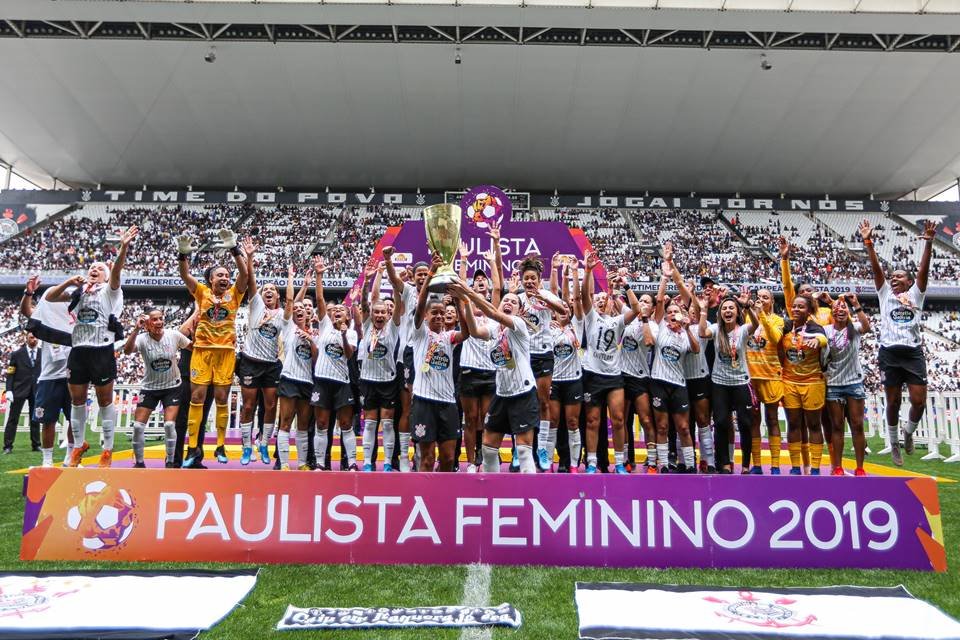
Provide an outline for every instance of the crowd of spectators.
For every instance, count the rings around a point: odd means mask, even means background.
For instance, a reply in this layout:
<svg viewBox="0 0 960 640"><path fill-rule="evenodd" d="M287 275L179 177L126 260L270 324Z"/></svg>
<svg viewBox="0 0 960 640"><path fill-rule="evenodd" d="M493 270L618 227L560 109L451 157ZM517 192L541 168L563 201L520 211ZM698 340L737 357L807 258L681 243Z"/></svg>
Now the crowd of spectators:
<svg viewBox="0 0 960 640"><path fill-rule="evenodd" d="M330 245L323 252L327 268L326 276L334 278L356 278L369 261L374 249L388 227L400 225L405 221L415 217L413 211L397 207L385 206L375 206L357 207L346 207L339 215L337 232Z"/></svg>
<svg viewBox="0 0 960 640"><path fill-rule="evenodd" d="M250 216L246 218L238 231L242 235L251 235L257 246L257 277L286 279L288 264L293 264L298 275L302 275L310 262L310 254L317 243L327 237L334 226L342 222L341 209L334 207L280 205L276 207L255 208Z"/></svg>

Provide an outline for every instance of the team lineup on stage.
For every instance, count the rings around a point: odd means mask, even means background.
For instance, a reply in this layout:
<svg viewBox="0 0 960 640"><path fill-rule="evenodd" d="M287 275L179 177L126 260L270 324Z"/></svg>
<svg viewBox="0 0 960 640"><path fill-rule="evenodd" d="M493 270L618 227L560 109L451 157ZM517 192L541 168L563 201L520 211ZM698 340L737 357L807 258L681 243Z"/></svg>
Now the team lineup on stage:
<svg viewBox="0 0 960 640"><path fill-rule="evenodd" d="M331 448L339 432L341 468L350 470L499 472L503 463L518 472L735 473L734 430L738 431L742 474L781 474L780 408L785 410L789 475L820 475L823 456L829 456L829 474L841 475L846 426L852 434L857 476L864 476L864 376L860 362L860 336L877 331L893 463L903 465L902 452L913 453L913 436L926 406L927 368L921 345L921 317L936 226L925 225L923 252L916 275L898 270L886 275L873 246L871 225L864 219L859 230L872 270L880 308L879 326L874 326L853 292L834 298L792 278L789 242L779 237L785 310L780 316L771 290L730 290L707 276L688 280L673 263L673 243L662 246L658 293L637 295L630 287L631 265L606 265L606 292L596 279L602 256L526 255L512 273L504 268L499 226L491 222L484 267L467 274L468 246L459 244L459 273L446 276L452 258L439 255L431 241L432 261L396 266L392 246L364 271L357 305L335 304L324 298L324 260L316 256L304 270L289 266L285 289L257 282L258 254L254 241L223 228L218 236L233 263L191 273L192 238L176 238L180 275L196 307L181 327L166 327L161 309L147 309L132 328L119 323L124 301L121 283L127 252L136 250L137 226L124 231L113 263L95 262L85 272L41 292L38 276L28 279L20 307L43 355L34 416L41 425L42 465L51 466L59 416L69 421L66 466L78 467L89 448L86 438L90 386L99 409L103 442L99 467L111 467L117 418L114 396L117 351L141 354L145 367L133 420L134 467L145 467L145 433L154 411L162 411L166 468L204 468L204 433L209 411L214 411L217 462L226 464L231 387L239 382L242 466L331 470ZM247 333L238 352L237 311L247 304ZM646 451L640 466L633 426L636 418ZM505 435L511 435L512 455L500 461ZM613 465L609 470L608 429L612 431ZM901 404L909 403L908 417L901 426ZM769 471L762 455L765 424Z"/></svg>

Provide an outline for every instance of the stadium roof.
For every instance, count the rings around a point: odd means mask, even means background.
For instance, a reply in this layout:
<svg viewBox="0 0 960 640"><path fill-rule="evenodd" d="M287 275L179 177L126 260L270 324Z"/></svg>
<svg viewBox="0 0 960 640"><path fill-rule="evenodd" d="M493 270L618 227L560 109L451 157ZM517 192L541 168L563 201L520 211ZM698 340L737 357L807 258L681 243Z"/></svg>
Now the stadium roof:
<svg viewBox="0 0 960 640"><path fill-rule="evenodd" d="M0 24L3 100L0 104L0 158L26 177L53 176L71 184L148 185L454 187L488 181L519 188L897 195L924 187L933 192L960 174L960 16L941 13L960 9L957 0L863 0L859 1L789 0L594 0L589 10L582 1L505 0L497 6L451 6L444 0L429 4L259 2L106 2L6 0Z"/></svg>

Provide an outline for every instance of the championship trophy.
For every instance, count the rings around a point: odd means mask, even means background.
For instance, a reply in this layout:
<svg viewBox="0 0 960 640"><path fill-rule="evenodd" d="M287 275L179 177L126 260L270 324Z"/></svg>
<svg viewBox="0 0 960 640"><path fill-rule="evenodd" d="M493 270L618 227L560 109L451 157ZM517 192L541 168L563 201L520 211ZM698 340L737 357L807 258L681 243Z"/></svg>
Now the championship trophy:
<svg viewBox="0 0 960 640"><path fill-rule="evenodd" d="M432 293L444 293L450 283L456 279L456 274L452 265L459 246L462 211L459 205L443 203L430 206L423 210L423 216L428 246L432 254L436 251L444 262L431 279L428 290Z"/></svg>

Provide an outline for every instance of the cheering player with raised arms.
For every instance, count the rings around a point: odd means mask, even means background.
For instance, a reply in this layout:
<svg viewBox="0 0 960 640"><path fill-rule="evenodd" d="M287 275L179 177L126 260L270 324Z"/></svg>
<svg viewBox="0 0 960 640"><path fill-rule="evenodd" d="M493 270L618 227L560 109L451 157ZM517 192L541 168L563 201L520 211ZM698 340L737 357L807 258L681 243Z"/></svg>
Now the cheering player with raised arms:
<svg viewBox="0 0 960 640"><path fill-rule="evenodd" d="M85 426L87 415L86 403L90 384L94 386L99 407L104 442L100 462L101 467L111 467L117 413L113 401L113 388L117 373L116 359L113 348L118 328L122 339L122 329L118 320L123 308L123 295L120 286L121 275L130 243L138 234L137 226L132 226L121 235L119 251L111 267L103 262L95 262L89 267L86 278L81 275L75 276L50 289L44 296L48 302L69 302L68 308L77 317L72 329L72 347L66 364L69 372L68 384L72 405L70 417L75 445L70 465L76 467L89 447L85 439ZM73 286L72 293L66 291Z"/></svg>
<svg viewBox="0 0 960 640"><path fill-rule="evenodd" d="M138 320L134 330L130 332L123 349L125 354L139 353L144 364L144 372L139 399L134 415L133 436L133 448L135 459L134 468L145 468L144 457L144 439L146 426L152 412L162 403L166 449L165 466L171 469L174 465L174 452L176 441L175 425L180 402L179 389L181 382L178 364L180 350L190 345L190 340L179 331L165 329L162 309L148 308Z"/></svg>
<svg viewBox="0 0 960 640"><path fill-rule="evenodd" d="M356 435L353 429L353 398L349 375L349 361L356 349L358 341L356 331L349 328L350 319L346 307L339 305L328 306L324 299L322 277L326 269L322 257L316 255L314 259L316 312L319 319L319 331L316 340L318 353L314 370L314 387L310 402L314 407L316 427L315 450L318 459L322 458L327 450L328 428L331 415L335 414L341 433L341 441L347 456L347 465L350 470L356 470Z"/></svg>
<svg viewBox="0 0 960 640"><path fill-rule="evenodd" d="M277 391L279 398L279 429L277 437L277 453L281 471L289 469L289 433L295 417L297 421L297 443L298 461L301 469L310 470L307 462L308 442L308 430L312 411L310 400L313 390L313 370L318 351L310 331L312 312L304 303L305 293L311 283L312 271L308 270L302 286L294 298L293 288L294 268L291 264L288 268L285 303L282 319L282 367Z"/></svg>
<svg viewBox="0 0 960 640"><path fill-rule="evenodd" d="M229 389L233 382L235 363L236 329L236 312L247 289L248 277L247 264L237 244L236 234L229 229L220 229L219 236L223 247L231 252L237 271L236 281L232 284L230 271L224 266L209 266L204 273L204 283L200 283L189 271L190 254L195 250L188 235L178 237L179 269L180 276L198 306L198 318L194 336L194 345L191 360L191 394L187 425L188 435L188 449L183 462L183 468L191 468L198 463L197 444L205 397L212 385L215 404L215 421L217 432L216 459L226 465L227 458L224 446L229 414ZM244 244L249 246L253 243L247 238Z"/></svg>
<svg viewBox="0 0 960 640"><path fill-rule="evenodd" d="M417 299L412 328L413 365L418 367L414 381L410 418L413 439L417 444L420 456L420 471L433 471L439 449L439 471L453 472L457 435L460 420L457 408L453 369L454 347L468 337L466 332L444 330L444 304L439 300L428 302L428 284L443 261L435 252ZM454 294L459 290L452 284L449 293Z"/></svg>
<svg viewBox="0 0 960 640"><path fill-rule="evenodd" d="M593 293L594 285L593 271L600 262L595 254L589 251L585 258L584 283L581 290L581 302L584 313L585 335L585 351L583 359L585 400L587 401L586 438L587 473L597 473L597 446L600 430L600 405L605 399L613 430L616 473L626 474L624 446L625 442L623 378L621 374L620 343L625 329L639 314L639 302L627 283L623 284L630 307L621 314L616 313L615 301L612 293L599 292L595 297Z"/></svg>
<svg viewBox="0 0 960 640"><path fill-rule="evenodd" d="M583 388L581 359L582 347L580 340L583 333L583 317L578 266L566 262L563 266L562 295L567 306L563 313L556 314L557 324L553 339L554 367L551 389L551 446L548 452L548 460L552 460L561 417L566 427L570 459L570 470L578 469L581 452L581 438L579 422L584 392Z"/></svg>
<svg viewBox="0 0 960 640"><path fill-rule="evenodd" d="M880 307L880 327L878 365L882 373L886 399L886 419L893 462L898 466L903 464L898 435L903 384L907 385L910 408L907 423L903 428L905 452L912 454L914 449L913 436L925 409L928 383L925 358L922 349L922 332L921 315L927 287L933 242L936 232L936 222L926 221L922 235L924 246L915 280L905 270L893 270L887 280L873 245L872 230L869 221L863 220L859 229L871 264Z"/></svg>
<svg viewBox="0 0 960 640"><path fill-rule="evenodd" d="M624 378L625 400L638 419L643 432L647 453L646 467L648 473L655 473L657 466L656 431L653 422L650 401L650 360L651 350L644 340L643 329L643 322L632 322L624 331L621 353L621 368ZM640 317L648 320L654 311L653 297L649 294L642 294L639 298Z"/></svg>
<svg viewBox="0 0 960 640"><path fill-rule="evenodd" d="M364 416L363 435L364 471L376 471L376 462L372 457L379 424L382 428L384 452L384 471L393 471L391 462L395 444L395 432L393 426L393 418L399 391L396 380L396 361L395 354L398 344L400 327L404 309L402 303L394 304L392 311L385 301L368 302L372 280L381 278L379 270L366 272L361 303L361 310L363 322L363 337L360 344L360 385Z"/></svg>
<svg viewBox="0 0 960 640"><path fill-rule="evenodd" d="M236 375L240 382L242 403L240 421L242 444L241 465L248 465L253 453L252 433L254 414L257 407L258 394L262 395L264 416L262 432L256 440L261 460L265 464L269 464L268 442L273 435L277 412L277 388L282 368L280 357L281 331L284 325L277 287L270 282L258 290L255 274L254 256L256 248L252 241L245 244L249 303L246 339L243 348L236 361Z"/></svg>
<svg viewBox="0 0 960 640"><path fill-rule="evenodd" d="M781 434L779 420L779 404L783 397L782 368L778 351L784 324L783 318L773 313L774 297L768 289L760 289L756 295L762 307L757 313L760 324L748 338L746 345L746 355L750 384L757 399L757 405L753 410L752 431L752 440L753 462L752 473L762 473L761 460L761 408L767 425L769 446L771 461L771 475L780 475L779 459L781 447Z"/></svg>

